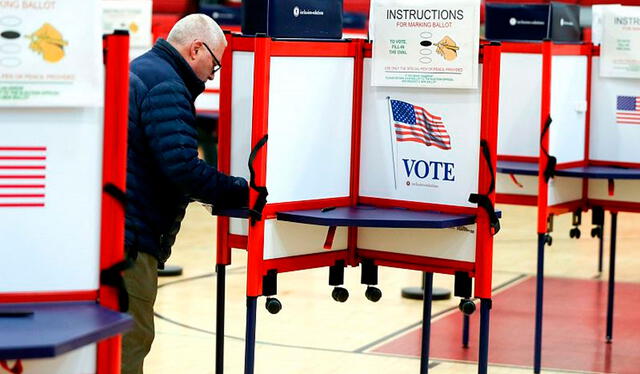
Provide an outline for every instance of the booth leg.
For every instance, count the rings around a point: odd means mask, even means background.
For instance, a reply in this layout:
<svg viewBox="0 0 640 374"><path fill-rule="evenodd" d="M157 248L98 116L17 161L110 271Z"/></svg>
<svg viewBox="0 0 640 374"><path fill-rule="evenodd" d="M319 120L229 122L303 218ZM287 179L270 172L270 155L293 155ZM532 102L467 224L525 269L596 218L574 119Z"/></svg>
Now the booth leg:
<svg viewBox="0 0 640 374"><path fill-rule="evenodd" d="M604 229L605 217L604 208L597 206L591 208L592 214L592 223L594 226L591 231L591 237L596 237L597 236L599 240L598 255L598 277L600 277L603 269L603 262L604 240Z"/></svg>
<svg viewBox="0 0 640 374"><path fill-rule="evenodd" d="M536 294L535 330L534 347L534 373L539 374L541 367L542 329L543 306L544 268L545 234L538 234L538 247L537 270L536 280L537 278Z"/></svg>
<svg viewBox="0 0 640 374"><path fill-rule="evenodd" d="M615 272L616 250L617 222L617 212L611 212L611 227L610 250L609 276L608 289L607 317L606 338L607 343L610 343L612 339L613 329L614 295L615 297Z"/></svg>
<svg viewBox="0 0 640 374"><path fill-rule="evenodd" d="M431 316L432 299L433 279L433 273L425 272L423 277L424 281L424 289L423 310L422 333L421 358L420 369L420 374L427 374L429 369L429 352L430 338Z"/></svg>
<svg viewBox="0 0 640 374"><path fill-rule="evenodd" d="M462 340L462 344L463 348L468 348L469 346L469 336L470 320L470 316L466 314L463 314L463 323Z"/></svg>
<svg viewBox="0 0 640 374"><path fill-rule="evenodd" d="M602 227L602 232L599 238L598 267L598 277L602 274L603 266L603 262L604 242L604 224Z"/></svg>
<svg viewBox="0 0 640 374"><path fill-rule="evenodd" d="M217 298L216 321L216 365L215 374L223 374L224 360L224 332L225 310L225 281L226 265L222 264L217 264L216 266L217 280Z"/></svg>
<svg viewBox="0 0 640 374"><path fill-rule="evenodd" d="M488 357L489 335L490 310L492 306L492 299L481 299L480 322L480 334L479 349L478 370L478 374L487 374L488 366Z"/></svg>
<svg viewBox="0 0 640 374"><path fill-rule="evenodd" d="M254 374L255 350L256 320L257 298L256 296L247 296L247 315L246 324L245 347L245 367L244 374Z"/></svg>

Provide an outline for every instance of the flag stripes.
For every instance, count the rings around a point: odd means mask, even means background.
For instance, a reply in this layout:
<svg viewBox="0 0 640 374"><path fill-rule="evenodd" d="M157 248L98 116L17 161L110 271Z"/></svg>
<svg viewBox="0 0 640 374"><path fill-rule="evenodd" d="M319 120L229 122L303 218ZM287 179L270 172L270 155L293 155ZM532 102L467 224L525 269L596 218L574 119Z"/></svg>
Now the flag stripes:
<svg viewBox="0 0 640 374"><path fill-rule="evenodd" d="M47 147L35 146L24 147L14 146L0 146L0 208L44 207L46 195L46 171L47 151Z"/></svg>

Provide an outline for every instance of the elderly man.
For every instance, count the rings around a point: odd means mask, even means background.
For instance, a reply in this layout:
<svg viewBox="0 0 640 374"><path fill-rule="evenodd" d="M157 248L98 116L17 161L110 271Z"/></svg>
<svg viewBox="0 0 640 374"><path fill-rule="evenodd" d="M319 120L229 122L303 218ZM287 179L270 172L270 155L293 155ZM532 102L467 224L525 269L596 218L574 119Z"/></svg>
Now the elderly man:
<svg viewBox="0 0 640 374"><path fill-rule="evenodd" d="M157 268L162 266L169 256L188 203L194 200L212 204L217 207L240 207L248 205L248 188L246 180L222 174L198 158L194 100L204 89L204 81L212 79L221 66L220 61L227 43L219 26L210 17L200 14L192 14L175 23L166 41L160 39L152 49L132 62L130 68L130 91L129 110L126 230L125 247L128 257L134 260L134 265L124 273L125 284L129 294L129 312L135 320L134 329L123 336L122 374L143 374L143 362L154 338L153 307L157 292Z"/></svg>

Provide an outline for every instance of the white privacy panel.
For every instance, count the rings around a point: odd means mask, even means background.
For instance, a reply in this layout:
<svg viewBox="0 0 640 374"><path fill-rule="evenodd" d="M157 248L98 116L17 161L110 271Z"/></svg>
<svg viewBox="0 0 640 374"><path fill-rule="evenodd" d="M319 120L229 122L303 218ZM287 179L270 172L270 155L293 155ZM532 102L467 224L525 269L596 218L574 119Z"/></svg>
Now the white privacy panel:
<svg viewBox="0 0 640 374"><path fill-rule="evenodd" d="M496 177L496 192L500 194L525 195L530 196L537 196L538 192L538 176L516 175L513 177L517 180L515 182L509 174L498 173Z"/></svg>
<svg viewBox="0 0 640 374"><path fill-rule="evenodd" d="M360 249L375 250L387 252L460 261L475 262L476 240L477 228L475 224L450 229L408 229L386 228L358 228L358 238L357 247Z"/></svg>
<svg viewBox="0 0 640 374"><path fill-rule="evenodd" d="M621 180L619 179L614 181L614 193L611 197L608 192L608 180L604 179L589 179L588 190L589 199L639 203L640 201L640 181L636 180Z"/></svg>
<svg viewBox="0 0 640 374"><path fill-rule="evenodd" d="M235 176L241 176L248 179L250 175L248 167L248 161L251 149L251 134L253 102L253 82L254 56L253 52L233 52L232 94L231 103L232 108L231 119L231 174Z"/></svg>
<svg viewBox="0 0 640 374"><path fill-rule="evenodd" d="M341 197L349 196L350 179L353 84L354 58L320 57L271 57L270 81L267 165L267 187L269 191L269 203Z"/></svg>
<svg viewBox="0 0 640 374"><path fill-rule="evenodd" d="M253 101L253 86L254 52L233 52L232 96L231 137L231 158L230 167L231 175L245 177L248 181L250 176L248 166L248 161L251 149L251 133ZM240 219L230 218L230 233L240 235L247 235L248 231L248 224L246 219Z"/></svg>
<svg viewBox="0 0 640 374"><path fill-rule="evenodd" d="M626 100L640 97L640 80L625 78L602 78L599 74L599 58L593 57L592 75L590 136L590 160L640 163L640 111L629 111L624 104L618 109L618 98Z"/></svg>
<svg viewBox="0 0 640 374"><path fill-rule="evenodd" d="M220 97L219 93L208 92L204 92L198 96L195 102L195 107L196 105L197 110L208 111L212 111L216 112L219 111L219 101Z"/></svg>
<svg viewBox="0 0 640 374"><path fill-rule="evenodd" d="M101 208L103 108L77 109L46 109L32 108L28 110L3 108L0 112L0 150L0 165L21 169L5 169L0 170L0 219L0 258L2 258L0 292L29 292L98 289L100 217ZM35 146L34 151L23 150ZM13 146L19 150L12 151Z"/></svg>
<svg viewBox="0 0 640 374"><path fill-rule="evenodd" d="M549 180L548 193L548 205L551 206L582 199L582 178L554 177Z"/></svg>
<svg viewBox="0 0 640 374"><path fill-rule="evenodd" d="M371 87L371 59L364 60L364 74L361 149L360 180L360 196L471 207L475 205L468 202L469 193L477 193L479 156L481 104L481 90L445 89L425 89L390 87ZM410 118L414 118L417 127L424 117L430 121L426 128L408 130Z"/></svg>
<svg viewBox="0 0 640 374"><path fill-rule="evenodd" d="M196 99L194 104L197 111L212 111L216 112L219 111L220 96L219 92L220 86L220 75L219 73L215 75L213 80L208 80L205 84L206 88L204 92L199 95Z"/></svg>
<svg viewBox="0 0 640 374"><path fill-rule="evenodd" d="M500 85L498 127L498 155L504 155L530 157L539 157L541 87L542 81L542 55L538 54L510 53L502 53L500 71Z"/></svg>
<svg viewBox="0 0 640 374"><path fill-rule="evenodd" d="M284 258L288 257L318 253L325 253L329 250L323 248L329 227L325 226L302 224L270 219L265 221L264 248L263 259L269 259ZM342 250L347 249L347 227L338 227L336 230L331 250Z"/></svg>
<svg viewBox="0 0 640 374"><path fill-rule="evenodd" d="M92 374L97 372L96 362L97 352L97 347L94 343L74 350L53 358L39 359L27 359L22 361L24 373L33 374ZM14 361L8 361L12 365Z"/></svg>
<svg viewBox="0 0 640 374"><path fill-rule="evenodd" d="M587 56L552 56L551 98L551 117L553 121L549 131L549 153L557 158L558 163L581 161L585 159L586 115L587 103L586 99L587 65Z"/></svg>
<svg viewBox="0 0 640 374"><path fill-rule="evenodd" d="M246 219L230 218L229 223L229 233L237 235L248 235L248 220Z"/></svg>

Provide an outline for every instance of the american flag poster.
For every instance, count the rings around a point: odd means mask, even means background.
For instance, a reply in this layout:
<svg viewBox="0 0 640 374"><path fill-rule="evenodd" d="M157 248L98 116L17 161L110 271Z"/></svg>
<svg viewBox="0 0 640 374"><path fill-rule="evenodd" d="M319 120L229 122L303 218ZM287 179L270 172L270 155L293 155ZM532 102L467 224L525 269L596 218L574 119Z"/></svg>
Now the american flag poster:
<svg viewBox="0 0 640 374"><path fill-rule="evenodd" d="M616 124L631 124L640 125L640 97L634 96L617 96L616 115Z"/></svg>
<svg viewBox="0 0 640 374"><path fill-rule="evenodd" d="M444 123L442 117L432 114L424 108L419 106L413 105L407 102L391 99L390 103L392 114L392 119L397 142L416 142L427 146L433 146L445 150L451 150L451 140Z"/></svg>
<svg viewBox="0 0 640 374"><path fill-rule="evenodd" d="M47 148L43 146L0 146L0 209L5 208L21 208L44 207L45 201Z"/></svg>

